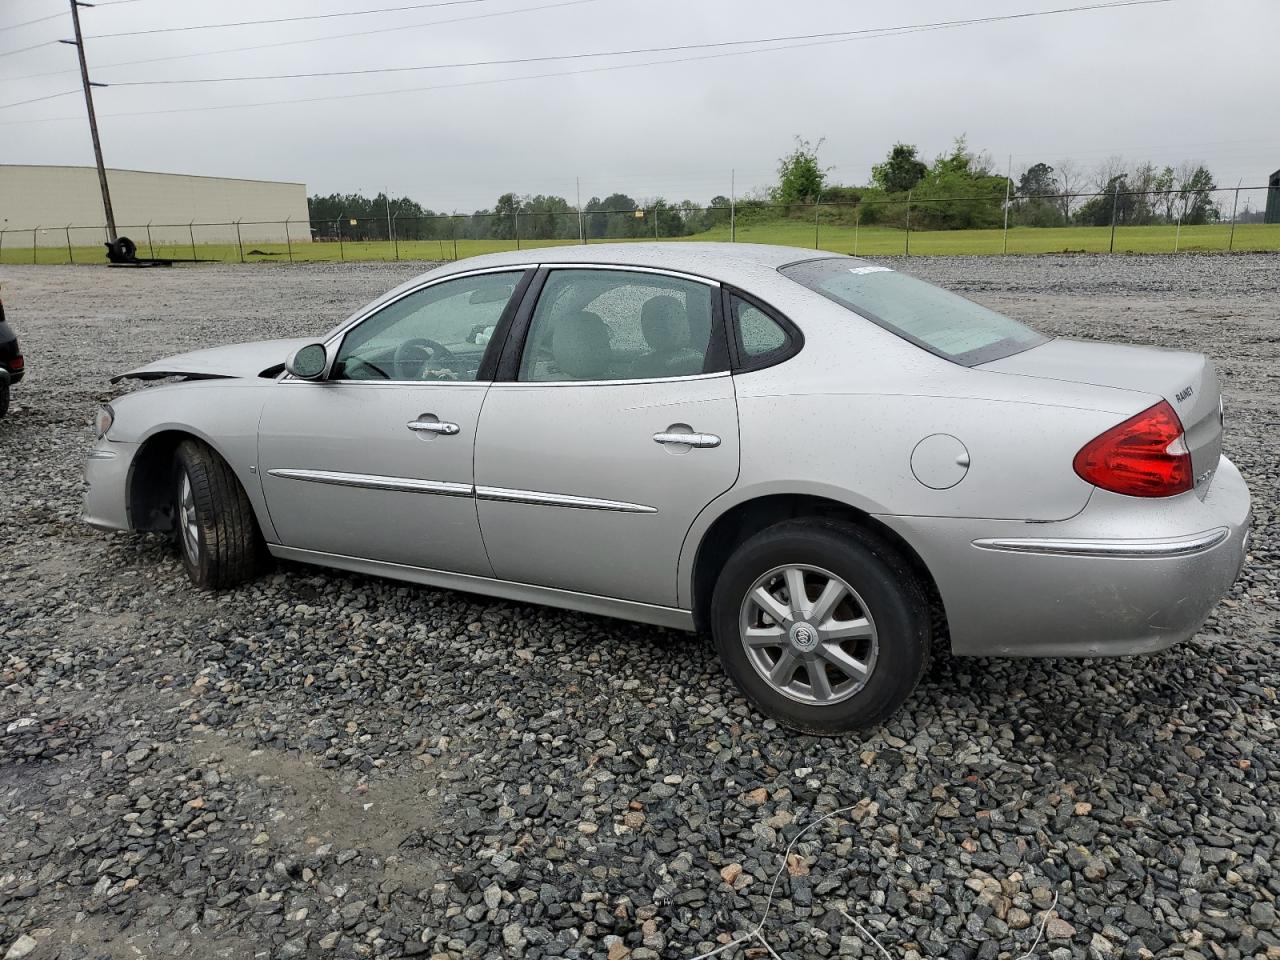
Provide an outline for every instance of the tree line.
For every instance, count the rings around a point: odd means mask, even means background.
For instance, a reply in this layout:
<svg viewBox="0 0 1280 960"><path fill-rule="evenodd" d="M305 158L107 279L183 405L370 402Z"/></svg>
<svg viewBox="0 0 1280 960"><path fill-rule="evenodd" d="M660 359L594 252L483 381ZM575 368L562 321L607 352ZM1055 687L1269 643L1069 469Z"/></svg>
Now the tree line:
<svg viewBox="0 0 1280 960"><path fill-rule="evenodd" d="M720 194L705 204L654 197L637 199L620 192L590 199L579 212L565 197L503 193L492 207L465 214L436 212L407 197L336 194L309 197L312 234L316 240L349 240L552 239L576 239L580 232L590 240L687 237L729 224L731 214L743 223L822 215L824 220L925 229L983 229L1003 226L1007 199L1010 225L1042 227L1085 225L1142 225L1168 223L1204 224L1222 218L1214 198L1215 180L1206 165L1188 162L1165 166L1110 157L1089 171L1073 161L1031 163L1012 178L997 171L989 153L972 151L962 135L949 150L927 164L916 145L896 142L863 186L834 183L818 159L823 142L797 138L793 149L778 160L777 181L734 201Z"/></svg>

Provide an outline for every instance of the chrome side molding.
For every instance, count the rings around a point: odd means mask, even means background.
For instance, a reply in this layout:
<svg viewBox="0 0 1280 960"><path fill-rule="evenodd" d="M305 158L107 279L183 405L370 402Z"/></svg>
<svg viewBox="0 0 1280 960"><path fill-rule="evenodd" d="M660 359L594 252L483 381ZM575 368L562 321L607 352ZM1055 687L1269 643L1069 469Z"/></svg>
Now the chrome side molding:
<svg viewBox="0 0 1280 960"><path fill-rule="evenodd" d="M1168 558L1192 555L1211 549L1224 541L1231 533L1227 527L1219 527L1183 537L1161 539L1065 539L1043 538L993 538L974 540L972 545L980 549L1010 552L1082 557L1143 558Z"/></svg>
<svg viewBox="0 0 1280 960"><path fill-rule="evenodd" d="M303 469L272 469L267 472L273 477L333 485L402 492L470 497L474 495L474 488L469 484L396 477Z"/></svg>
<svg viewBox="0 0 1280 960"><path fill-rule="evenodd" d="M368 489L449 496L471 497L490 501L544 505L590 510L640 514L653 514L658 512L656 507L622 501L508 488L492 487L422 479L304 469L275 468L268 471L269 475L277 478Z"/></svg>
<svg viewBox="0 0 1280 960"><path fill-rule="evenodd" d="M658 512L657 508L645 505L612 500L497 487L479 486L474 489L477 499L505 502L547 505L592 510L629 513L652 514Z"/></svg>

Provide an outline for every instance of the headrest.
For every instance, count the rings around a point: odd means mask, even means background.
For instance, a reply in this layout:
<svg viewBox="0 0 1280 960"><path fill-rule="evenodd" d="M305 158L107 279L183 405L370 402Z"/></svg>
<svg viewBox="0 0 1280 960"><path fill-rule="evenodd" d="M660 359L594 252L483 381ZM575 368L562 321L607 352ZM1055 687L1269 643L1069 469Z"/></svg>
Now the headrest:
<svg viewBox="0 0 1280 960"><path fill-rule="evenodd" d="M575 379L599 379L607 377L612 360L609 330L600 317L593 313L581 311L561 317L556 323L552 337L551 352L560 371L568 377Z"/></svg>
<svg viewBox="0 0 1280 960"><path fill-rule="evenodd" d="M668 295L657 295L647 300L643 305L641 315L642 334L649 348L656 352L671 352L689 346L690 332L687 311L676 297Z"/></svg>

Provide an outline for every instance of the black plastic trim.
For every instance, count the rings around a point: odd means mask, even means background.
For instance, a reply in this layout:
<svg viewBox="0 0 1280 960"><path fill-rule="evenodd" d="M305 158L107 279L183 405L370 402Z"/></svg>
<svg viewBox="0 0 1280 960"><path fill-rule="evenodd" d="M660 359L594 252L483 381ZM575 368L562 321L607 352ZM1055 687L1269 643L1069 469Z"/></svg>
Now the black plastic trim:
<svg viewBox="0 0 1280 960"><path fill-rule="evenodd" d="M526 292L538 270L531 266L525 268L513 291L499 319L477 371L476 381L491 381L496 379L505 343L514 320L524 301Z"/></svg>

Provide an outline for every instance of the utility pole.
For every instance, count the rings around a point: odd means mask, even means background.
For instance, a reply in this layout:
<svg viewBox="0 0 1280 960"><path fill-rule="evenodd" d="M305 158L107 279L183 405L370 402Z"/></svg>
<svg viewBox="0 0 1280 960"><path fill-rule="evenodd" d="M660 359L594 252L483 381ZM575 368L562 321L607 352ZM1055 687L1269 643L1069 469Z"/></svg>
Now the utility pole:
<svg viewBox="0 0 1280 960"><path fill-rule="evenodd" d="M70 5L74 29L75 41L60 41L77 47L80 70L101 191L109 239L113 244L117 239L115 219L111 202L92 97L92 86L106 86L92 83L89 77L78 11L79 6L91 6L95 4L74 0L70 0Z"/></svg>

